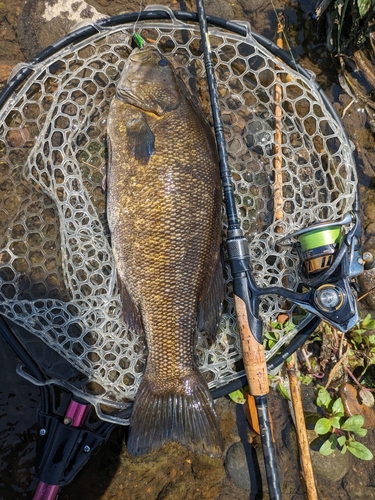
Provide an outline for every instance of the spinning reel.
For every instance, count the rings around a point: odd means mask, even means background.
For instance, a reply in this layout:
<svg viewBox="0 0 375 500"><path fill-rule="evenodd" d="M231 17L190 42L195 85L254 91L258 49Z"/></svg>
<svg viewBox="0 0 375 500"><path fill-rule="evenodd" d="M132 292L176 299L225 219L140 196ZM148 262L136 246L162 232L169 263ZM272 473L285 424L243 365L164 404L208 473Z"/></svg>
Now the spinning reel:
<svg viewBox="0 0 375 500"><path fill-rule="evenodd" d="M372 262L372 256L368 251L362 256L361 245L362 228L358 211L354 210L344 216L340 221L318 223L281 238L277 244L291 246L298 252L300 259L299 269L300 281L297 291L275 286L260 289L256 284L249 269L244 267L243 263L246 259L246 240L233 234L229 235L228 246L231 257L236 262L238 272L246 272L248 290L245 286L234 292L240 296L248 296L251 304L251 310L246 311L252 323L252 330L259 343L262 339L262 331L261 322L258 316L259 306L259 298L264 295L276 294L295 303L340 330L345 332L351 329L359 320L356 298L357 286L354 278L363 272L365 264Z"/></svg>
<svg viewBox="0 0 375 500"><path fill-rule="evenodd" d="M306 293L311 300L312 311L339 329L346 331L353 327L358 321L358 312L356 302L356 283L354 278L363 272L364 266L364 261L361 250L361 238L362 228L358 212L347 213L341 220L333 222L325 222L316 224L296 232L281 241L296 239L297 241L291 244L297 249L300 259L300 275L302 279L302 289L310 289ZM344 227L352 224L352 228L345 233Z"/></svg>

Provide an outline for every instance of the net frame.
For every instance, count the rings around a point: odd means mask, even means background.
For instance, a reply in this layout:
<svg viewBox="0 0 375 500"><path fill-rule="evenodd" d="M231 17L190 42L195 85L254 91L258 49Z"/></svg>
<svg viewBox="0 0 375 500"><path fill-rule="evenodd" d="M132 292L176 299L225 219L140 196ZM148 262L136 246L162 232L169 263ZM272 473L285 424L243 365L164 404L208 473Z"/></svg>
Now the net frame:
<svg viewBox="0 0 375 500"><path fill-rule="evenodd" d="M94 405L100 418L119 423L128 423L124 416L134 398L145 363L144 340L135 338L122 322L114 264L108 239L102 195L94 196L100 186L102 176L97 173L105 160L104 128L97 126L106 111L95 120L91 119L101 103L107 110L120 72L115 66L118 61L124 61L131 49L131 34L139 13L107 19L81 28L52 46L17 71L0 97L0 124L5 140L2 165L8 165L14 192L23 191L26 185L35 186L25 197L11 221L12 227L6 236L1 255L1 314L33 333L27 347L36 353L41 348L35 337L64 357L80 374L73 373L68 380L50 366L47 358L42 364L52 383L62 385ZM269 41L251 32L248 23L234 23L210 17L209 22L216 25L210 31L211 44L216 58L216 68L231 165L243 229L248 236L254 276L259 286L278 285L295 290L298 286L298 256L285 247L267 255L270 248L276 249L281 227L284 235L319 220L335 220L351 209L356 197L356 176L352 148L331 105L311 74L297 65ZM174 13L166 8L151 6L140 17L136 27L144 39L172 57L179 73L191 90L200 90L201 102L209 117L207 96L205 92L203 55L199 48L200 29L191 23L197 19L192 13ZM243 376L240 347L231 295L231 276L227 265L227 293L218 341L212 344L203 335L198 339L197 354L199 365L211 388L217 388ZM290 126L283 142L284 177L290 176L285 189L284 219L272 222L273 208L246 198L256 185L258 198L268 196L272 206L272 194L266 180L273 168L274 142L272 125L273 89L276 75L289 104L283 108L284 123ZM37 261L28 268L43 267L45 276L55 275L49 290L38 290L38 277L24 293L22 279L25 254ZM296 309L281 299L269 296L262 299L260 311L266 326L282 312L292 316ZM307 166L304 149L315 146L314 141L302 134L306 124L332 153L328 160L315 151L313 157L316 167ZM267 355L270 359L312 321L309 314L296 328L280 328L279 341ZM60 236L64 256L59 263L50 264L49 257L38 257L38 246L57 252L53 245ZM316 182L325 188L318 198L300 196L309 179L307 168L314 173ZM43 206L48 223L29 208ZM101 50L110 40L122 50ZM300 206L289 192L299 186ZM90 153L86 162L94 167L93 171L84 168L85 147ZM100 53L109 55L103 68L98 63ZM263 163L262 169L241 168L257 162ZM248 108L252 108L251 130L244 130L249 120ZM10 212L13 204L3 197L2 205ZM36 235L43 227L47 231L42 243ZM338 164L340 174L336 183L332 171ZM49 222L52 212L60 221L60 225ZM91 77L96 82L97 90L90 94ZM77 91L84 89L78 79L88 84L81 96ZM22 245L24 237L29 246L25 251ZM99 268L103 279L94 278ZM313 125L313 114L321 117ZM47 260L54 272L48 274ZM23 151L15 160L14 151ZM243 150L243 156L239 160L237 152ZM324 177L329 177L329 185L324 184ZM300 117L293 123L293 113ZM251 91L258 97L253 101ZM103 356L97 359L98 350ZM314 191L314 183L308 189Z"/></svg>

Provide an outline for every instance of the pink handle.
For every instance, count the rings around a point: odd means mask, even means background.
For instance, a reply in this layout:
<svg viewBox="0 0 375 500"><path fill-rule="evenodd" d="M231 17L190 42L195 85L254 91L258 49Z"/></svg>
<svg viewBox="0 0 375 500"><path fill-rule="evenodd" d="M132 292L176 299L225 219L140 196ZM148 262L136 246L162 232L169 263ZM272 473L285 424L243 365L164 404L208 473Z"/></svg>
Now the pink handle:
<svg viewBox="0 0 375 500"><path fill-rule="evenodd" d="M50 485L46 483L42 482L39 482L33 498L33 500L54 500L56 499L60 489L60 485Z"/></svg>
<svg viewBox="0 0 375 500"><path fill-rule="evenodd" d="M75 401L71 400L64 416L64 424L74 427L81 427L86 419L90 406L91 405L86 404L82 404ZM34 495L33 500L54 500L56 499L60 489L60 485L51 485L40 481L37 487Z"/></svg>
<svg viewBox="0 0 375 500"><path fill-rule="evenodd" d="M78 403L72 399L69 405L64 416L64 423L73 427L81 427L85 420L90 407L91 405Z"/></svg>

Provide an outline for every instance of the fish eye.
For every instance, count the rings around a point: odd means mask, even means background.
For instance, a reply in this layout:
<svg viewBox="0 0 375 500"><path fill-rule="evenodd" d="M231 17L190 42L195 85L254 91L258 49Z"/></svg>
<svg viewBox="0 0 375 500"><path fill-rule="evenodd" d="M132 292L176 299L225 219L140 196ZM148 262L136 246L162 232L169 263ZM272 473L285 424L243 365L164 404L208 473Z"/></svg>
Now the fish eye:
<svg viewBox="0 0 375 500"><path fill-rule="evenodd" d="M168 61L166 59L162 59L160 60L159 60L158 64L163 67L168 65Z"/></svg>

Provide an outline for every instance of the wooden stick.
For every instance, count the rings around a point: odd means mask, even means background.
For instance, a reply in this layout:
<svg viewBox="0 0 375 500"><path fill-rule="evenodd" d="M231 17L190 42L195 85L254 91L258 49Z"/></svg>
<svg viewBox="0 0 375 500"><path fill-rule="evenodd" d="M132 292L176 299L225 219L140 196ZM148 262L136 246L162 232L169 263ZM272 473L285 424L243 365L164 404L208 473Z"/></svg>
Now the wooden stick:
<svg viewBox="0 0 375 500"><path fill-rule="evenodd" d="M297 375L296 355L293 353L291 360L286 362L290 391L294 412L298 443L300 452L301 464L303 474L306 486L307 500L318 500L309 446L306 429L300 386ZM281 104L283 95L281 85L276 82L274 91L275 109L274 151L275 153L274 164L275 176L274 199L274 216L276 221L281 220L284 214L283 209L283 202L282 187L283 183L282 170L282 108ZM281 12L278 17L278 21L276 37L276 43L278 47L283 48L283 36L285 25L285 20L284 16ZM281 232L283 228L279 227L277 231ZM278 80L280 83L280 76Z"/></svg>
<svg viewBox="0 0 375 500"><path fill-rule="evenodd" d="M283 95L282 94L282 86L276 82L274 89L274 99L275 103L274 116L275 120L274 125L274 151L275 155L274 162L275 179L274 188L274 216L276 221L282 219L284 214L283 209L283 200L282 187L283 183L282 170L282 109L281 104ZM285 20L284 16L281 12L278 16L278 22L276 36L276 43L278 47L283 48L283 35L285 24ZM280 81L280 77L277 75L277 81Z"/></svg>
<svg viewBox="0 0 375 500"><path fill-rule="evenodd" d="M296 357L295 352L292 356L292 360L286 363L288 376L289 378L290 391L294 412L296 429L301 461L302 470L306 486L307 500L318 500L314 474L311 459L309 444L307 435L302 400L299 381L297 376Z"/></svg>

